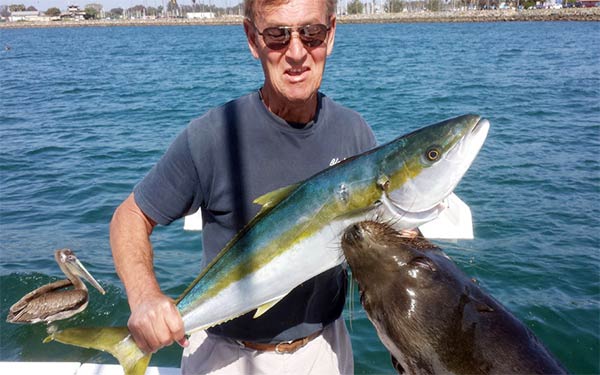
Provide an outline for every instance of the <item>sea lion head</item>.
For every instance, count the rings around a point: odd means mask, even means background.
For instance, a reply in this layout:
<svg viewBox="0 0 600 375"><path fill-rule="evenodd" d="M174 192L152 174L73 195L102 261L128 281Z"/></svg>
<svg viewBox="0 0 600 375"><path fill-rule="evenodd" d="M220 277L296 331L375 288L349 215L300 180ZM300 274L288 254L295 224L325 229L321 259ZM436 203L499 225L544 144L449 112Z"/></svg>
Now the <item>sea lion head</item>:
<svg viewBox="0 0 600 375"><path fill-rule="evenodd" d="M390 224L376 221L363 221L348 227L342 237L342 248L346 259L353 273L359 284L367 284L380 282L382 278L392 279L396 285L402 285L403 289L416 288L425 289L428 295L441 293L446 296L447 292L433 290L440 287L456 290L456 276L457 268L447 255L440 248L421 237L410 237L395 229ZM452 277L445 277L449 272Z"/></svg>
<svg viewBox="0 0 600 375"><path fill-rule="evenodd" d="M454 354L447 351L436 347L447 344L448 338L463 330L464 314L470 315L475 310L464 307L470 304L471 287L472 281L460 271L442 250L422 237L410 238L397 231L390 224L374 221L364 221L349 226L342 237L342 248L353 277L358 283L363 307L382 341L405 371L419 373L435 373L448 368L440 363L449 359L438 358L438 354L446 352L451 358Z"/></svg>

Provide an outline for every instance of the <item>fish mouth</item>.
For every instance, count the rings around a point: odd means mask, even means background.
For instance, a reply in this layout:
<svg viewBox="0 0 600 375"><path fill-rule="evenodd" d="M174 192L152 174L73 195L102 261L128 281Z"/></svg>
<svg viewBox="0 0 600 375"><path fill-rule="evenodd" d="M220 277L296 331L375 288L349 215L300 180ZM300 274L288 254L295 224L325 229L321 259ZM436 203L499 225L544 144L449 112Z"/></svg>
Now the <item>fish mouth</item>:
<svg viewBox="0 0 600 375"><path fill-rule="evenodd" d="M477 148L480 148L487 137L490 127L490 123L488 119L484 118L480 118L480 120L475 125L471 131L472 136L479 140L481 140L481 145Z"/></svg>
<svg viewBox="0 0 600 375"><path fill-rule="evenodd" d="M489 120L488 120L485 118L480 118L480 119L477 123L472 130L472 133L481 131L485 131L486 135L487 135L487 131L489 130L490 125Z"/></svg>

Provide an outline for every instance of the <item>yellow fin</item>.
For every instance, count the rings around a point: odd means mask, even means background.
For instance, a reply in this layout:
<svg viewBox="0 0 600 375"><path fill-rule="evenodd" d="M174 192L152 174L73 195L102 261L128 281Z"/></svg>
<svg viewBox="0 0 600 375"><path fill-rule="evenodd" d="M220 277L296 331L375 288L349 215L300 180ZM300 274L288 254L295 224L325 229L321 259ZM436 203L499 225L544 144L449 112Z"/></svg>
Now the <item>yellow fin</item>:
<svg viewBox="0 0 600 375"><path fill-rule="evenodd" d="M255 319L259 317L283 299L283 297L282 297L266 303L258 307L253 317Z"/></svg>
<svg viewBox="0 0 600 375"><path fill-rule="evenodd" d="M266 209L272 208L284 199L289 196L291 192L295 190L300 184L293 184L270 192L263 195L255 199L254 203L262 206L264 211Z"/></svg>
<svg viewBox="0 0 600 375"><path fill-rule="evenodd" d="M53 333L44 339L44 344L54 340L65 344L104 351L113 355L119 362L123 368L126 375L143 375L145 372L151 357L151 353L147 355L138 348L126 327L105 327L101 328L71 328Z"/></svg>

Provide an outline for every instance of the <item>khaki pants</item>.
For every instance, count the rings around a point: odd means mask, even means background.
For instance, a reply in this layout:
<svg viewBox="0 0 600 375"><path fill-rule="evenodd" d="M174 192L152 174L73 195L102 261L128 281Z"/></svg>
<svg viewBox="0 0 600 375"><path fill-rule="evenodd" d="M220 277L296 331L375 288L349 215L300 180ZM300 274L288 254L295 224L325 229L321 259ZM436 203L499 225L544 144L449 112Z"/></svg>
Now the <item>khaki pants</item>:
<svg viewBox="0 0 600 375"><path fill-rule="evenodd" d="M197 332L190 337L190 345L184 349L181 365L182 375L217 374L221 375L228 374L235 375L246 374L250 375L259 374L307 374L320 375L353 374L354 369L353 358L350 339L343 318L340 318L325 328L322 334L311 341L305 346L292 353L280 354L273 352L258 351L243 347L235 341L218 337L214 335L209 335L204 331Z"/></svg>

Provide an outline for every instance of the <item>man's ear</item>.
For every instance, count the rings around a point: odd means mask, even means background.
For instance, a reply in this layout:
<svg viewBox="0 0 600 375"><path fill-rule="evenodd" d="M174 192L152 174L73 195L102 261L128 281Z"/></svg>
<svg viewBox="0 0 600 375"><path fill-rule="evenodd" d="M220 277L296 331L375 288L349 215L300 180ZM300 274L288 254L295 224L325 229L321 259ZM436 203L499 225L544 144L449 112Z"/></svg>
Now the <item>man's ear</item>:
<svg viewBox="0 0 600 375"><path fill-rule="evenodd" d="M333 50L335 36L336 24L336 17L334 14L331 18L330 23L330 29L328 34L327 49L327 56L331 55L331 54Z"/></svg>
<svg viewBox="0 0 600 375"><path fill-rule="evenodd" d="M246 35L249 48L254 58L257 59L259 58L258 51L258 47L256 43L256 31L250 20L246 19L245 18L243 22L244 30Z"/></svg>

